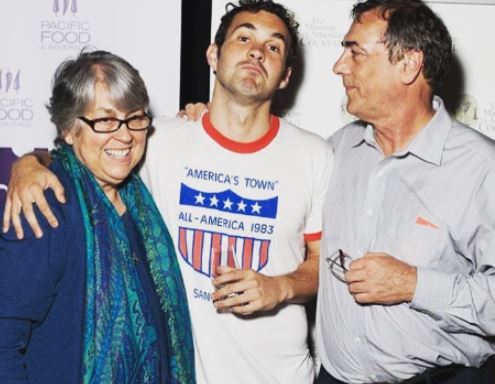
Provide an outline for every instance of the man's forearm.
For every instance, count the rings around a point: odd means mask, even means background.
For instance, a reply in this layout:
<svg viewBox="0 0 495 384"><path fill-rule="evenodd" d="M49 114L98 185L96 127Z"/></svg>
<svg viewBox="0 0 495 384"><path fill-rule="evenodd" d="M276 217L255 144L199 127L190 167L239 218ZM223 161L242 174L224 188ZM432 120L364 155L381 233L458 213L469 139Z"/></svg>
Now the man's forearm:
<svg viewBox="0 0 495 384"><path fill-rule="evenodd" d="M50 165L52 159L49 152L48 151L40 150L35 150L35 151L28 153L21 157L21 159L25 158L29 158L31 155L33 160L35 159L42 165L46 167Z"/></svg>
<svg viewBox="0 0 495 384"><path fill-rule="evenodd" d="M298 267L295 271L278 277L285 293L284 301L292 303L303 303L312 299L317 292L318 286L319 261L320 249L320 241L315 241L307 244L307 253L306 260L298 266Z"/></svg>
<svg viewBox="0 0 495 384"><path fill-rule="evenodd" d="M268 311L284 303L303 303L313 298L317 291L318 281L319 243L308 248L306 260L299 265L295 271L282 275L270 276L251 270L236 269L228 267L217 267L218 276L212 281L217 289L212 296L215 307L219 310L228 310L242 315L246 315L261 311Z"/></svg>
<svg viewBox="0 0 495 384"><path fill-rule="evenodd" d="M285 302L294 303L304 303L312 299L317 292L318 286L318 260L307 260L301 264L296 271L288 274L279 276L280 281L285 293L286 291Z"/></svg>

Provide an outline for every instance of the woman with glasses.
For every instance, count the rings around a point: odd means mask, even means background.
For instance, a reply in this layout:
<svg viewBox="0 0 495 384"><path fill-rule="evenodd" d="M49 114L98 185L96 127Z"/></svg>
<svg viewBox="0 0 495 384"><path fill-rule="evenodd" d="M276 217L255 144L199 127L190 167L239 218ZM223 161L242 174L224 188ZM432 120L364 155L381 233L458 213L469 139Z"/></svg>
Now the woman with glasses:
<svg viewBox="0 0 495 384"><path fill-rule="evenodd" d="M0 239L0 383L99 383L194 383L193 347L187 301L171 238L150 195L134 171L143 156L152 119L148 112L148 95L143 81L136 70L121 58L106 51L82 52L77 59L63 62L56 71L48 109L57 130L56 148L53 152L50 167L65 186L67 201L64 205L56 204L54 196L50 198L60 225L54 229L45 222L42 226L44 236L37 240L33 233L18 241L12 231Z"/></svg>

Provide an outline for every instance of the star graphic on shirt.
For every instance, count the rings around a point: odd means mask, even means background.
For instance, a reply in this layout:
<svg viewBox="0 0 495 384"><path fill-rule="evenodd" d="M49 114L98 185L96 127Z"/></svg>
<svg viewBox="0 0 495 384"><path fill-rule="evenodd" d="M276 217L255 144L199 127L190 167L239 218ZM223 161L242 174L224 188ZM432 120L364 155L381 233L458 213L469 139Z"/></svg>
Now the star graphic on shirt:
<svg viewBox="0 0 495 384"><path fill-rule="evenodd" d="M241 211L245 212L245 209L247 205L241 200L238 204L237 202L238 208L238 209L236 210Z"/></svg>
<svg viewBox="0 0 495 384"><path fill-rule="evenodd" d="M233 202L228 198L223 202L224 204L223 208L226 209L232 210L232 206Z"/></svg>
<svg viewBox="0 0 495 384"><path fill-rule="evenodd" d="M211 198L210 196L210 207L214 206L217 207L218 207L218 200L214 194Z"/></svg>
<svg viewBox="0 0 495 384"><path fill-rule="evenodd" d="M261 208L263 207L259 205L258 202L255 202L255 204L251 205L252 211L252 213L256 213L260 214L261 212L260 213Z"/></svg>
<svg viewBox="0 0 495 384"><path fill-rule="evenodd" d="M199 204L203 205L205 197L201 194L201 191L198 195L194 196L196 200L196 204Z"/></svg>

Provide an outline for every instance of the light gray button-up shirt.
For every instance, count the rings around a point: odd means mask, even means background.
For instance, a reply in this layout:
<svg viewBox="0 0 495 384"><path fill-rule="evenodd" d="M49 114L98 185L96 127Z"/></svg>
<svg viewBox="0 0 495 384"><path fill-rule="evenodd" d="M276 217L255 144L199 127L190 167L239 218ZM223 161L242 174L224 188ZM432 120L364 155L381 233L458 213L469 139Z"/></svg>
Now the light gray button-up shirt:
<svg viewBox="0 0 495 384"><path fill-rule="evenodd" d="M397 382L421 373L427 368L455 363L470 366L478 366L495 353L495 340L488 337L495 335L495 145L494 141L451 119L439 97L434 98L436 113L430 122L404 151L385 158L376 142L372 126L354 123L338 131L331 139L335 154L335 163L324 212L324 235L320 260L320 285L317 310L317 344L322 363L326 370L339 380L354 383ZM333 276L325 258L340 248L355 259L367 252L385 252L418 268L417 287L413 302L387 306L357 304L348 291L348 286Z"/></svg>

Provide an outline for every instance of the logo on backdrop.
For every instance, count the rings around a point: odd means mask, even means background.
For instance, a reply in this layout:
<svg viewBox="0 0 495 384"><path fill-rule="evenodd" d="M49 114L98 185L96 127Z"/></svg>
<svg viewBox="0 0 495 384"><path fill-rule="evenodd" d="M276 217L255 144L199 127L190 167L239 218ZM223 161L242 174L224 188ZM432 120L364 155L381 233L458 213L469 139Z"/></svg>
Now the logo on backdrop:
<svg viewBox="0 0 495 384"><path fill-rule="evenodd" d="M495 138L495 102L481 103L479 101L476 97L470 94L463 94L459 104L453 114L455 119L493 139Z"/></svg>
<svg viewBox="0 0 495 384"><path fill-rule="evenodd" d="M41 49L48 50L79 50L90 43L92 38L90 22L87 20L82 20L78 19L81 0L50 0L50 10L55 18L41 20L40 41L41 45Z"/></svg>
<svg viewBox="0 0 495 384"><path fill-rule="evenodd" d="M18 92L20 89L20 70L14 71L9 70L11 69L0 69L0 92L6 94L10 92L8 91L13 91Z"/></svg>
<svg viewBox="0 0 495 384"><path fill-rule="evenodd" d="M0 70L0 127L29 127L34 116L33 103L32 99L28 97L24 97L21 91L22 75L22 71L19 69L13 69L9 67L2 67Z"/></svg>
<svg viewBox="0 0 495 384"><path fill-rule="evenodd" d="M301 35L300 42L302 47L317 48L324 49L340 47L342 38L345 34L338 30L337 27L329 23L326 19L314 16L309 20L304 20L301 26Z"/></svg>
<svg viewBox="0 0 495 384"><path fill-rule="evenodd" d="M495 101L492 101L485 104L480 110L481 114L481 118L479 119L479 123L476 127L480 132L490 137L495 139Z"/></svg>
<svg viewBox="0 0 495 384"><path fill-rule="evenodd" d="M462 123L471 127L475 129L475 123L478 119L478 104L475 98L468 94L464 94L462 97L458 107L454 112L455 118Z"/></svg>
<svg viewBox="0 0 495 384"><path fill-rule="evenodd" d="M70 8L70 12L75 15L77 13L78 9L77 0L53 0L52 10L53 12L56 16L61 15L65 15L69 10Z"/></svg>

